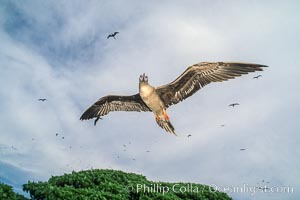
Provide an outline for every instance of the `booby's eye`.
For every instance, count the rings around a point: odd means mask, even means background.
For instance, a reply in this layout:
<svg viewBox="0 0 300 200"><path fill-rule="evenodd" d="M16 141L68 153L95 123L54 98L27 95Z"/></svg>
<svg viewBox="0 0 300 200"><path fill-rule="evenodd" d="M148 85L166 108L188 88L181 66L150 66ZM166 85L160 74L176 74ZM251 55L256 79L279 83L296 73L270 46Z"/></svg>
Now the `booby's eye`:
<svg viewBox="0 0 300 200"><path fill-rule="evenodd" d="M148 76L145 76L145 81L148 81Z"/></svg>
<svg viewBox="0 0 300 200"><path fill-rule="evenodd" d="M139 80L142 81L143 77L144 76L140 75Z"/></svg>

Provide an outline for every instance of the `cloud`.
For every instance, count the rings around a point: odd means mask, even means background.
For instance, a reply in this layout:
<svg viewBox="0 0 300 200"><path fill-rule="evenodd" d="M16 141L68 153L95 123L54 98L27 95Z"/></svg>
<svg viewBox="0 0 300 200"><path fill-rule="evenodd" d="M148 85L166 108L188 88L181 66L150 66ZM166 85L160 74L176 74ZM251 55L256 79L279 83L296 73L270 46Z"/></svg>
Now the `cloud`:
<svg viewBox="0 0 300 200"><path fill-rule="evenodd" d="M72 3L51 1L45 2L36 1L30 4L19 2L5 3L0 12L1 31L0 66L1 99L0 132L1 162L14 166L14 170L19 170L30 173L26 178L45 180L51 176L74 170L93 168L112 168L143 173L151 179L165 181L186 181L226 186L247 184L255 185L263 179L268 180L275 186L299 186L295 176L299 167L298 155L299 149L296 142L299 137L297 133L300 109L298 105L299 97L298 41L299 30L295 14L296 2L287 3L237 2L180 1L157 3L126 2L120 1L109 2L93 1L88 2L76 1ZM141 73L148 73L151 85L160 85L174 80L187 66L202 61L240 61L266 64L271 66L261 73L263 77L257 81L252 79L253 74L223 83L210 84L187 100L170 108L168 112L179 136L173 138L156 125L153 113L111 113L93 127L93 121L79 121L79 117L86 108L100 97L109 94L134 94L138 92L138 78ZM291 199L298 194L256 194L256 198ZM235 199L252 199L250 194L230 193ZM116 40L107 40L106 36L116 30L120 32ZM226 106L236 100L242 105L233 109ZM47 98L46 102L39 102L37 98ZM239 148L247 148L242 153ZM187 138L188 133L193 137Z"/></svg>

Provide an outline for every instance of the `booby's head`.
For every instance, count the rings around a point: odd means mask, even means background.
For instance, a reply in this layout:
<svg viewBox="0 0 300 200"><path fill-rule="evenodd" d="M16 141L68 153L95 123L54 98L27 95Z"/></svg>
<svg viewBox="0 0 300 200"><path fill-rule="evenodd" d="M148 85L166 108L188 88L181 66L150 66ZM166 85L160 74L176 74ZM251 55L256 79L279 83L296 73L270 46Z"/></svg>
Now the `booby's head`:
<svg viewBox="0 0 300 200"><path fill-rule="evenodd" d="M139 81L140 83L144 82L148 83L148 76L145 75L145 73L141 74L143 75L140 75Z"/></svg>

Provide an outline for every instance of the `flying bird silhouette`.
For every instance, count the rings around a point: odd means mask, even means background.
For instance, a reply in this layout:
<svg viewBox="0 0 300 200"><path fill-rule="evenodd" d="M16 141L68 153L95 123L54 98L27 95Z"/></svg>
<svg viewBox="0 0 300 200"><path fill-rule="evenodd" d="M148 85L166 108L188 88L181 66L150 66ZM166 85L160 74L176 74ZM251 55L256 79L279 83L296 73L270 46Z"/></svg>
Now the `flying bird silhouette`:
<svg viewBox="0 0 300 200"><path fill-rule="evenodd" d="M187 137L188 137L188 138L192 136L190 133Z"/></svg>
<svg viewBox="0 0 300 200"><path fill-rule="evenodd" d="M261 77L262 77L262 75L258 75L258 76L253 77L253 79L257 79Z"/></svg>
<svg viewBox="0 0 300 200"><path fill-rule="evenodd" d="M112 38L117 39L115 37L118 33L119 35L119 32L115 32L113 33L108 35L107 38L108 40L110 37L114 37Z"/></svg>
<svg viewBox="0 0 300 200"><path fill-rule="evenodd" d="M241 148L240 151L245 151L246 149L245 148Z"/></svg>
<svg viewBox="0 0 300 200"><path fill-rule="evenodd" d="M233 107L239 105L239 103L231 103L233 104L229 104L228 106L232 106Z"/></svg>
<svg viewBox="0 0 300 200"><path fill-rule="evenodd" d="M269 190L270 190L270 188L266 186L262 187L255 187L257 188L264 191Z"/></svg>
<svg viewBox="0 0 300 200"><path fill-rule="evenodd" d="M191 96L200 89L209 83L226 81L245 74L256 71L262 71L264 67L268 67L264 65L245 63L223 62L202 62L188 67L181 75L172 82L158 87L151 86L148 82L148 77L144 74L139 77L139 93L129 96L111 95L105 96L99 99L84 112L80 118L82 120L86 120L103 116L109 114L109 112L118 111L127 111L145 112L149 111L154 113L157 124L168 132L176 135L175 130L166 111L167 108L174 104L176 104Z"/></svg>
<svg viewBox="0 0 300 200"><path fill-rule="evenodd" d="M13 150L17 150L17 148L12 145L11 147Z"/></svg>
<svg viewBox="0 0 300 200"><path fill-rule="evenodd" d="M42 101L43 102L47 100L48 99L43 98L39 98L41 99L38 99L38 101Z"/></svg>

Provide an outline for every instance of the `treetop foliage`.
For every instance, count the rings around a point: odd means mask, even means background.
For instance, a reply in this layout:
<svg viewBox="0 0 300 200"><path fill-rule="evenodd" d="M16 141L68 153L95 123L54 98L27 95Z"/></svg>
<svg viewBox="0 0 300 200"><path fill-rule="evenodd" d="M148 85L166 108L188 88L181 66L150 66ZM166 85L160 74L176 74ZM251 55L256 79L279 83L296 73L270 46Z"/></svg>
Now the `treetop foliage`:
<svg viewBox="0 0 300 200"><path fill-rule="evenodd" d="M181 200L185 199L204 200L211 200L215 199L222 200L227 200L231 199L227 194L217 191L205 185L190 183L175 183L155 182L147 180L145 176L132 173L126 173L121 171L104 169L95 169L77 172L74 172L60 176L53 176L46 182L29 182L23 185L23 190L29 193L32 199L37 200L50 200L54 199L71 200L127 200L148 200L152 199L169 200Z"/></svg>

